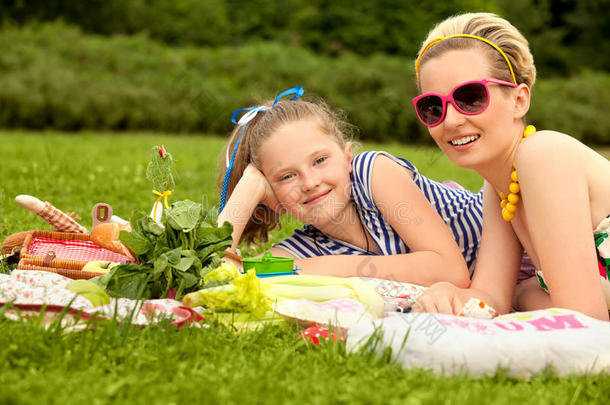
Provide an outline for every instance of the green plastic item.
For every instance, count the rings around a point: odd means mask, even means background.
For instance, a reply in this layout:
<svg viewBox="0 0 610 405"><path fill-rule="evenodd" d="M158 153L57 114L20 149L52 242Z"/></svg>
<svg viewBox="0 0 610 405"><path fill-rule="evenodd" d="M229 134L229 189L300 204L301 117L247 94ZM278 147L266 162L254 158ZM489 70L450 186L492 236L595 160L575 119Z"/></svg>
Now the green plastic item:
<svg viewBox="0 0 610 405"><path fill-rule="evenodd" d="M242 259L242 263L244 271L254 268L256 273L268 273L289 272L293 271L294 263L294 258L280 257L272 256L271 252L265 252L262 257L250 258L246 258Z"/></svg>

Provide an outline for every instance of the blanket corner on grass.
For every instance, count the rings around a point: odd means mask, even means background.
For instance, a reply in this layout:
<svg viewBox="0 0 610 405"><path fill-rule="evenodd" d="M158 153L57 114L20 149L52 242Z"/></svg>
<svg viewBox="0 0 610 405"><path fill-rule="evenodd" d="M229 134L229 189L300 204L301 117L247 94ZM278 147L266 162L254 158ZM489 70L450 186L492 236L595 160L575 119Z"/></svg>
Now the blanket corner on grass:
<svg viewBox="0 0 610 405"><path fill-rule="evenodd" d="M112 319L116 319L120 322L126 321L138 326L150 325L164 320L168 320L177 325L190 321L192 312L184 309L180 301L169 299L158 299L139 301L122 298L112 299L110 303L102 306L94 306L91 302L79 295L65 288L72 280L68 278L51 272L32 270L13 270L10 275L0 273L0 306L6 305L22 309L32 310L50 306L59 308L64 307L81 313L88 317L94 316Z"/></svg>

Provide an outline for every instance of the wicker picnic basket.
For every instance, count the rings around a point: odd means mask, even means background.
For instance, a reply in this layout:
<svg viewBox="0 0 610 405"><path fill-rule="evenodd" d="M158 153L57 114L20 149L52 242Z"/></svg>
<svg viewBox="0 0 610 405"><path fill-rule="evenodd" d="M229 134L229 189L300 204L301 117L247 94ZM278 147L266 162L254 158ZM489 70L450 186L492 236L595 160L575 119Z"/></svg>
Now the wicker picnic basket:
<svg viewBox="0 0 610 405"><path fill-rule="evenodd" d="M20 258L17 269L28 270L41 270L56 273L72 279L90 279L103 273L82 271L83 267L91 260L104 260L126 262L128 258L94 244L91 239L89 234L35 230L29 232L26 236L20 254ZM66 247L65 251L56 252L56 246L61 248Z"/></svg>

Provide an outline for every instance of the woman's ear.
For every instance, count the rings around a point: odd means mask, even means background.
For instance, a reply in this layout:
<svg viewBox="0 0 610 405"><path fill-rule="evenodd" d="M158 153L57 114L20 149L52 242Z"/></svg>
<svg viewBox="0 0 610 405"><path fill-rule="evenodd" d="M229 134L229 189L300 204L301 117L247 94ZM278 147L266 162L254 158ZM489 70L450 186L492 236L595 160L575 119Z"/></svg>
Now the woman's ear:
<svg viewBox="0 0 610 405"><path fill-rule="evenodd" d="M515 102L514 107L514 118L517 120L521 120L525 116L529 109L530 105L530 99L531 95L530 88L525 84L521 84L517 87L514 99Z"/></svg>

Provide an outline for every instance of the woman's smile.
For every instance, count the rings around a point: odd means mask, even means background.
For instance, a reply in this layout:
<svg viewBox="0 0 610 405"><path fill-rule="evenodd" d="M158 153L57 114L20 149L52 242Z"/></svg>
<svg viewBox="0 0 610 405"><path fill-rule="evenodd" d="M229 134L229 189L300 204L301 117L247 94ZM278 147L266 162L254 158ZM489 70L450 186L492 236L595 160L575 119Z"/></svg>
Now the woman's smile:
<svg viewBox="0 0 610 405"><path fill-rule="evenodd" d="M478 170L505 160L499 153L507 148L513 141L512 131L506 132L515 125L511 107L514 91L497 85L488 86L487 94L489 104L481 113L467 115L461 112L451 103L447 103L443 121L428 130L442 151L458 166ZM490 76L490 67L486 54L479 49L467 49L463 50L451 50L425 63L420 70L421 93L449 94L460 84L476 81Z"/></svg>
<svg viewBox="0 0 610 405"><path fill-rule="evenodd" d="M463 151L468 149L472 147L479 139L481 135L475 134L470 134L466 135L461 135L451 138L448 143L457 151Z"/></svg>

